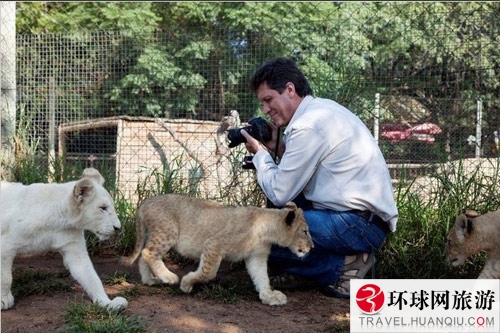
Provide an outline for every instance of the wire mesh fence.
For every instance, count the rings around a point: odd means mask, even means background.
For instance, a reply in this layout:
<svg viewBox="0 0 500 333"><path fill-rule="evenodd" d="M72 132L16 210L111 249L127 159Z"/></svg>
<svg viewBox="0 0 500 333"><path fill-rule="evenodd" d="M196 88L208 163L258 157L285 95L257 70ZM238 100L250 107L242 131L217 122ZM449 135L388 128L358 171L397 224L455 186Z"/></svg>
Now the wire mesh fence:
<svg viewBox="0 0 500 333"><path fill-rule="evenodd" d="M498 3L420 3L293 2L287 3L199 3L202 20L180 3L156 3L155 11L163 14L164 22L153 29L135 30L96 26L57 32L15 35L15 64L2 61L2 70L16 66L17 108L17 136L22 136L25 145L40 157L40 165L46 165L47 173L92 165L104 169L119 190L133 197L138 195L138 185L150 176L153 170L174 175L190 191L198 191L211 196L224 197L240 192L239 187L255 181L253 171L242 170L240 162L245 153L241 147L227 148L227 129L246 125L251 118L261 115L260 105L247 87L248 78L258 65L273 57L284 56L293 58L305 72L316 96L331 98L346 106L362 119L377 139L396 180L404 174L414 177L435 171L438 164L464 158L499 158L500 109L498 90L500 73ZM130 9L122 3L119 13L125 18ZM2 130L10 114L2 108ZM2 73L2 100L5 87L10 87ZM2 150L8 144L2 131ZM7 27L2 26L1 37L5 39Z"/></svg>

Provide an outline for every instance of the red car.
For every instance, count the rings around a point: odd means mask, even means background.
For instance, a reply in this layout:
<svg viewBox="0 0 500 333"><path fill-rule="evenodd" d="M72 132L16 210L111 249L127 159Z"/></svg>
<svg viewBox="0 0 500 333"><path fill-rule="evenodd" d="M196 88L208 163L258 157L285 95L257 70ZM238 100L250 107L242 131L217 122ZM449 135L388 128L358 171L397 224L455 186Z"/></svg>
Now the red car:
<svg viewBox="0 0 500 333"><path fill-rule="evenodd" d="M382 124L381 137L388 140L389 142L393 143L410 140L419 141L425 142L432 145L435 141L435 136L441 133L442 131L438 125L428 122L414 125L396 124Z"/></svg>

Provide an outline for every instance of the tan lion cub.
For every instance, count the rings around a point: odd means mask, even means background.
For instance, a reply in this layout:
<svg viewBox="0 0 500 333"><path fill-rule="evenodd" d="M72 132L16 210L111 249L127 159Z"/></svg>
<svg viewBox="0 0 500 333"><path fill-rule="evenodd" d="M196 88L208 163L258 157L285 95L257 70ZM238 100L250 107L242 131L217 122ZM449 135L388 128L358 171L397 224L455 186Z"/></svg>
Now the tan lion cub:
<svg viewBox="0 0 500 333"><path fill-rule="evenodd" d="M464 263L467 258L484 250L488 254L488 258L478 278L479 279L500 279L500 210L488 212L482 215L474 211L466 211L456 217L455 222L448 234L445 250L445 254L448 261L453 266L458 266Z"/></svg>
<svg viewBox="0 0 500 333"><path fill-rule="evenodd" d="M134 251L130 257L121 257L121 263L131 266L140 255L139 268L143 283L150 285L161 283L174 284L179 282L179 277L165 266L162 257L172 248L181 255L193 259L199 259L198 269L185 275L182 279L180 285L181 290L187 293L191 292L194 284L208 281L215 278L222 260L235 262L244 260L248 272L263 303L271 305L284 305L287 301L286 295L277 290L271 290L267 269L267 260L272 244L287 247L299 257L306 255L314 246L302 210L292 203L281 209L273 209L254 207L230 207L211 201L175 194L167 194L146 199L137 209L136 232L137 239Z"/></svg>

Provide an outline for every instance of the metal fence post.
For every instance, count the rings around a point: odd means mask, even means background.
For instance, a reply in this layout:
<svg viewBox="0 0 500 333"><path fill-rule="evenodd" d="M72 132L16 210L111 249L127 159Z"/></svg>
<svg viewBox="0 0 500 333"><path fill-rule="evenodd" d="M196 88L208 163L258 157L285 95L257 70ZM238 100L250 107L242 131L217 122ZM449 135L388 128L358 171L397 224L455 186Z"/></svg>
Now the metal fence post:
<svg viewBox="0 0 500 333"><path fill-rule="evenodd" d="M379 130L380 110L380 95L381 94L377 93L375 95L375 100L374 119L374 127L373 129L374 133L374 137L378 145L379 141Z"/></svg>
<svg viewBox="0 0 500 333"><path fill-rule="evenodd" d="M476 138L475 155L476 159L481 157L481 152L482 144L481 140L482 130L482 101L478 99L477 104L476 127Z"/></svg>

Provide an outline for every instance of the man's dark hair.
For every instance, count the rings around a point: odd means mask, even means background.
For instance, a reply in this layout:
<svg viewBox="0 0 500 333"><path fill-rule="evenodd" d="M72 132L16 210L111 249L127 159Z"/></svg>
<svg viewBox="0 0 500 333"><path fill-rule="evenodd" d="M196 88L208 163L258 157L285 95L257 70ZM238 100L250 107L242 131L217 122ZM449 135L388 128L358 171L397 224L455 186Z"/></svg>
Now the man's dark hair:
<svg viewBox="0 0 500 333"><path fill-rule="evenodd" d="M265 63L252 74L249 83L250 88L253 92L257 92L258 88L265 82L268 86L270 88L277 91L281 94L284 90L287 83L292 82L295 86L295 90L300 97L304 97L308 95L312 95L312 90L307 80L304 75L297 66L293 60L285 58L275 58Z"/></svg>

